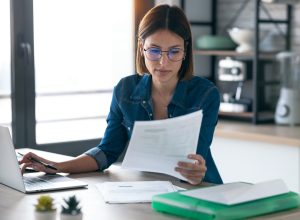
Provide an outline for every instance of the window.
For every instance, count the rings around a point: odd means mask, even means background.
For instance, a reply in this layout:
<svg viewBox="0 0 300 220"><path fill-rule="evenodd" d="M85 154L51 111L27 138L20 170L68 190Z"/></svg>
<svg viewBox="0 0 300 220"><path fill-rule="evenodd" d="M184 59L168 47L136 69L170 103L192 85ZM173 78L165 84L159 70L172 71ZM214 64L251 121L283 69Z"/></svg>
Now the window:
<svg viewBox="0 0 300 220"><path fill-rule="evenodd" d="M123 77L134 73L134 0L121 1L117 0L108 1L90 0L49 0L37 1L11 0L12 26L12 58L12 98L12 127L15 147L30 147L60 153L76 155L97 144L104 133L106 126L106 119L109 109L114 85ZM1 84L0 97L9 97L3 94Z"/></svg>
<svg viewBox="0 0 300 220"><path fill-rule="evenodd" d="M1 32L0 37L0 91L0 124L11 128L12 115L11 104L11 79L10 75L11 69L10 67L11 63L11 56L10 49L11 51L10 30L10 0L0 0L0 28Z"/></svg>
<svg viewBox="0 0 300 220"><path fill-rule="evenodd" d="M109 109L113 87L118 81L122 77L133 73L134 56L133 51L133 4L127 1L71 0L45 0L33 2L34 50L35 61L36 129L36 140L37 144L93 139L102 137L106 126L106 119Z"/></svg>

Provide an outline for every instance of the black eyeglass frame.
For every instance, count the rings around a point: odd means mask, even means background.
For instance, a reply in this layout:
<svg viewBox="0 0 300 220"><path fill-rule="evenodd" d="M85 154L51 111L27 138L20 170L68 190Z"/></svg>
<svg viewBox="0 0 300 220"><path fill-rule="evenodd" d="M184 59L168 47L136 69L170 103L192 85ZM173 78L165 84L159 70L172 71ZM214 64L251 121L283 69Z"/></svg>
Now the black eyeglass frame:
<svg viewBox="0 0 300 220"><path fill-rule="evenodd" d="M184 60L186 55L186 51L184 49L178 48L176 48L184 52L183 58L182 58L178 60L174 60L170 59L169 54L170 50L165 51L158 49L160 48L155 48L159 50L160 50L160 57L157 59L151 59L147 56L147 52L149 49L153 49L153 47L149 47L148 49L143 48L143 51L146 52L146 56L145 56L148 60L153 61L158 61L162 58L162 54L163 52L167 53L167 56L170 61L174 62L178 62Z"/></svg>

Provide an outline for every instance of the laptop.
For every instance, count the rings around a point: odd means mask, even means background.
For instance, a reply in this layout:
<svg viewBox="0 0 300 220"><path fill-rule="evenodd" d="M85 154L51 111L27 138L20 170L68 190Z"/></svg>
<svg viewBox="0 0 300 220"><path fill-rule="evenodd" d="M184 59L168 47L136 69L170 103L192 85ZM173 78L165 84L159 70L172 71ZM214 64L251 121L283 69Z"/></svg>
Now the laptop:
<svg viewBox="0 0 300 220"><path fill-rule="evenodd" d="M24 193L29 193L38 192L59 190L66 189L71 189L85 187L88 185L81 181L73 179L57 174L45 174L40 172L38 173L30 173L22 175L10 134L9 129L6 127L0 126L0 183Z"/></svg>

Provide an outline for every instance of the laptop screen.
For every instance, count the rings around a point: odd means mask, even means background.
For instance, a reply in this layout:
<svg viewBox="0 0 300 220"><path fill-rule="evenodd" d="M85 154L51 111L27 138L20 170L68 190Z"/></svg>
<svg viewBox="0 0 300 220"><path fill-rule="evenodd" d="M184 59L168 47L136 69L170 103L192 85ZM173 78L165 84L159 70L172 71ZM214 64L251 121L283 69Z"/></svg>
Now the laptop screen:
<svg viewBox="0 0 300 220"><path fill-rule="evenodd" d="M57 175L50 175L42 173L35 173L38 175L31 176L31 175L23 177L19 165L9 130L7 127L0 126L0 153L1 157L0 164L0 183L8 186L17 190L25 193L56 190L86 187L88 184L81 181L56 174ZM38 180L38 179L44 183L42 186L40 182L32 180ZM26 177L26 186L25 188L24 179Z"/></svg>
<svg viewBox="0 0 300 220"><path fill-rule="evenodd" d="M16 189L20 191L25 192L25 187L23 181L21 172L16 155L9 130L7 127L0 126L0 153L1 157L0 164L0 183Z"/></svg>

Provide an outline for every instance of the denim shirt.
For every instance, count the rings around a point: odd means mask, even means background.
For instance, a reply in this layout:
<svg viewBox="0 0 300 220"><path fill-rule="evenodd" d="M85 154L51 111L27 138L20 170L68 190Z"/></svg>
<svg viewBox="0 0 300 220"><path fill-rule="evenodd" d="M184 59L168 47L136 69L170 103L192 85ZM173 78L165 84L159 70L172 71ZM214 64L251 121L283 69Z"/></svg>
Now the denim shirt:
<svg viewBox="0 0 300 220"><path fill-rule="evenodd" d="M131 136L133 127L135 121L145 121L154 119L153 112L153 106L151 96L152 77L148 74L141 76L136 74L123 78L114 88L112 100L109 114L107 118L107 127L103 137L99 145L84 153L95 159L98 165L100 171L109 167L112 163L116 162L119 157L125 149ZM194 76L189 80L179 80L173 95L172 99L167 108L169 118L180 116L202 109L203 113L203 117L199 137L197 149L197 154L199 154L205 159L207 170L203 180L209 182L219 184L222 180L212 157L210 147L212 141L214 130L218 120L218 113L220 101L220 97L219 92L214 84L203 78L198 76Z"/></svg>

